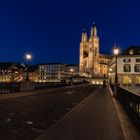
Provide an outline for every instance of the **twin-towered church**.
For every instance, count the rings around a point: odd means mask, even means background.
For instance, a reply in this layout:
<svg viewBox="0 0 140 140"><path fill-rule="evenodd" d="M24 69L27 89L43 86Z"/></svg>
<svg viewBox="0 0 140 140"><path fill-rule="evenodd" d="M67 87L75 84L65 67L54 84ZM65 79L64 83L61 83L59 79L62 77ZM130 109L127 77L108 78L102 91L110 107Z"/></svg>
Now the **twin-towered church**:
<svg viewBox="0 0 140 140"><path fill-rule="evenodd" d="M99 42L99 38L97 34L97 29L95 24L93 24L91 28L90 35L90 36L88 39L87 34L84 30L82 33L82 35L80 45L80 74L81 76L92 77L104 77L104 78L108 77L109 67L109 63L111 59L109 55L101 54L100 55Z"/></svg>

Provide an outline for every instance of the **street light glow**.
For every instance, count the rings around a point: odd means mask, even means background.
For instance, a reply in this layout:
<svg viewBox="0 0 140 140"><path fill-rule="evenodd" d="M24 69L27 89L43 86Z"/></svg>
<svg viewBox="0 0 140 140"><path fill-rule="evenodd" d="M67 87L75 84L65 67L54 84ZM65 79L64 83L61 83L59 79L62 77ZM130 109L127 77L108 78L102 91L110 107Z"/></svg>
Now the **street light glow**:
<svg viewBox="0 0 140 140"><path fill-rule="evenodd" d="M30 53L26 53L25 56L26 61L28 62L32 60L32 54ZM29 64L27 64L27 70L26 81L27 81L31 80L29 78L29 74L28 69L29 65L28 67Z"/></svg>
<svg viewBox="0 0 140 140"><path fill-rule="evenodd" d="M75 70L71 68L70 71L73 72Z"/></svg>
<svg viewBox="0 0 140 140"><path fill-rule="evenodd" d="M119 83L118 82L117 67L117 57L119 53L120 49L119 51L119 48L115 47L113 50L113 51L115 58L115 62L116 60L115 65L116 65L115 68L115 84Z"/></svg>
<svg viewBox="0 0 140 140"><path fill-rule="evenodd" d="M29 53L25 55L27 61L28 59L30 61L32 58L32 54L29 54Z"/></svg>
<svg viewBox="0 0 140 140"><path fill-rule="evenodd" d="M113 52L114 50L114 55L118 55L119 53L119 48L114 48Z"/></svg>

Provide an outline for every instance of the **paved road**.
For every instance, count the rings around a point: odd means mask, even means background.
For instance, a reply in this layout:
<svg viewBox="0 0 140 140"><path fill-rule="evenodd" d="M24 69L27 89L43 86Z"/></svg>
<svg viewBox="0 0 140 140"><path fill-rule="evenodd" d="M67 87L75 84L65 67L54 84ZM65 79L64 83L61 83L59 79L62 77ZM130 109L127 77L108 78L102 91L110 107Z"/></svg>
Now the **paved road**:
<svg viewBox="0 0 140 140"><path fill-rule="evenodd" d="M4 94L0 94L0 100L12 98L14 98L26 96L38 94L42 93L46 93L44 94L56 91L58 91L66 89L70 89L74 87L75 89L75 87L79 87L80 89L80 87L90 85L88 84L82 84L80 85L74 85L61 87L49 88L44 89L40 89L28 91L19 92Z"/></svg>
<svg viewBox="0 0 140 140"><path fill-rule="evenodd" d="M91 85L79 85L81 86L75 86L64 88L58 89L54 91L51 88L50 91L46 90L35 91L35 93L31 92L24 93L6 94L1 96L0 105L0 140L32 140L34 139L43 133L53 124L68 112L82 100L93 92L95 88Z"/></svg>
<svg viewBox="0 0 140 140"><path fill-rule="evenodd" d="M35 140L124 140L124 137L120 122L118 118L117 112L114 104L112 100L112 97L107 94L107 90L105 89L99 89L87 98L71 112L53 126L44 134L37 139Z"/></svg>

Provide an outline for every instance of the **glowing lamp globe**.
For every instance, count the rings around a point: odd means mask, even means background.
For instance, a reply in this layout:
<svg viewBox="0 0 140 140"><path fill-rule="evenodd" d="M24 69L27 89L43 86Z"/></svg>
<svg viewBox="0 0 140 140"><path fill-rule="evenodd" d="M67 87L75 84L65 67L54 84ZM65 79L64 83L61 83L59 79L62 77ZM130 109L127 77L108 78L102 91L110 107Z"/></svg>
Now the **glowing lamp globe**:
<svg viewBox="0 0 140 140"><path fill-rule="evenodd" d="M114 55L118 55L119 53L119 49L118 48L114 48L113 53L114 51Z"/></svg>
<svg viewBox="0 0 140 140"><path fill-rule="evenodd" d="M26 54L26 60L30 61L32 59L32 55L30 54Z"/></svg>

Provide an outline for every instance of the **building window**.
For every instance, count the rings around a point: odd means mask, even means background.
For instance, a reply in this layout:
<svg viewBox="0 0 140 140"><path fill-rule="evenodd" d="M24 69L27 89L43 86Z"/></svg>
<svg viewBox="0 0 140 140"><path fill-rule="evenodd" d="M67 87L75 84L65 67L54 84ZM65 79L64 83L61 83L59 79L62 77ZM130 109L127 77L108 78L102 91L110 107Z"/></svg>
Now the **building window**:
<svg viewBox="0 0 140 140"><path fill-rule="evenodd" d="M135 71L136 72L140 72L140 65L135 65L135 69L134 67Z"/></svg>
<svg viewBox="0 0 140 140"><path fill-rule="evenodd" d="M124 76L123 79L123 83L124 85L128 85L131 84L131 78L128 76Z"/></svg>
<svg viewBox="0 0 140 140"><path fill-rule="evenodd" d="M90 51L92 51L92 48L90 48Z"/></svg>
<svg viewBox="0 0 140 140"><path fill-rule="evenodd" d="M136 59L136 62L140 62L140 59Z"/></svg>
<svg viewBox="0 0 140 140"><path fill-rule="evenodd" d="M131 66L129 65L124 65L124 72L131 72Z"/></svg>
<svg viewBox="0 0 140 140"><path fill-rule="evenodd" d="M131 56L132 55L134 54L134 50L131 49L129 52Z"/></svg>
<svg viewBox="0 0 140 140"><path fill-rule="evenodd" d="M83 53L83 58L84 58L88 57L88 53L89 52L85 51Z"/></svg>
<svg viewBox="0 0 140 140"><path fill-rule="evenodd" d="M131 62L131 59L123 59L123 62L127 63Z"/></svg>
<svg viewBox="0 0 140 140"><path fill-rule="evenodd" d="M135 80L135 84L138 85L140 85L140 76L137 76Z"/></svg>

